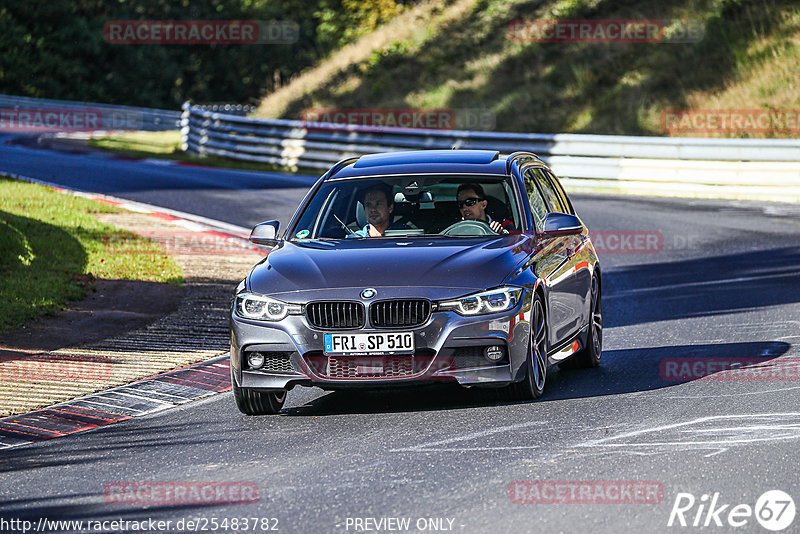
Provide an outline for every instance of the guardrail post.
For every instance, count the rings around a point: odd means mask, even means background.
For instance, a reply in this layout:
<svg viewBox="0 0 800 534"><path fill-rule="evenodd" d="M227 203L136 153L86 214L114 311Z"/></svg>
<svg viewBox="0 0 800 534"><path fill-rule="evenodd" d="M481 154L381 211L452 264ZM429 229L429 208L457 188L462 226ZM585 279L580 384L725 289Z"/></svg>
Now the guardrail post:
<svg viewBox="0 0 800 534"><path fill-rule="evenodd" d="M189 101L185 101L182 106L182 110L180 122L181 144L181 150L184 152L190 152L189 145L190 121L189 121L191 112L190 111L191 105Z"/></svg>

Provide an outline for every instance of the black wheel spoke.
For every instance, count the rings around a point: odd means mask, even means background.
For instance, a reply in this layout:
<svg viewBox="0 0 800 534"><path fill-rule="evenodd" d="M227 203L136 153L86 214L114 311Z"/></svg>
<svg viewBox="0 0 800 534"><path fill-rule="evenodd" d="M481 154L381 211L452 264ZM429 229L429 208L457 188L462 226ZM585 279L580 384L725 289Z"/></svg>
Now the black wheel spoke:
<svg viewBox="0 0 800 534"><path fill-rule="evenodd" d="M544 322L543 321L537 326L537 330L535 336L535 341L538 346L544 342L545 334Z"/></svg>
<svg viewBox="0 0 800 534"><path fill-rule="evenodd" d="M544 319L544 315L541 307L541 303L537 300L534 304L534 333L531 345L534 368L534 378L536 390L542 391L546 377L546 364L545 347L546 327Z"/></svg>
<svg viewBox="0 0 800 534"><path fill-rule="evenodd" d="M543 388L546 376L546 365L543 353L537 350L536 356L537 360L537 388L541 389Z"/></svg>
<svg viewBox="0 0 800 534"><path fill-rule="evenodd" d="M593 346L595 358L600 359L602 348L602 321L601 304L599 300L598 283L595 277L592 281L592 312Z"/></svg>

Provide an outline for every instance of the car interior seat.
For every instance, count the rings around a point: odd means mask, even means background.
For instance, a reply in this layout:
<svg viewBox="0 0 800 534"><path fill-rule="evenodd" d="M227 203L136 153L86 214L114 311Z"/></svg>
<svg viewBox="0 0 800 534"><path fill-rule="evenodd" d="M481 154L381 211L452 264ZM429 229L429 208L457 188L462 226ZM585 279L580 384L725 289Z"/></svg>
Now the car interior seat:
<svg viewBox="0 0 800 534"><path fill-rule="evenodd" d="M506 203L496 197L487 195L486 197L487 203L486 211L493 220L498 221L503 221L509 219L509 211Z"/></svg>

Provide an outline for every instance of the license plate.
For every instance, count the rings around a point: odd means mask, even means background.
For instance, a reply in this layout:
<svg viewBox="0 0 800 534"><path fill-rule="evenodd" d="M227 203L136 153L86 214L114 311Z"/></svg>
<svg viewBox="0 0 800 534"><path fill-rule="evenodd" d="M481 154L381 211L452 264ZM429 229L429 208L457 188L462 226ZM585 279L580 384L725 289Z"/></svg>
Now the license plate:
<svg viewBox="0 0 800 534"><path fill-rule="evenodd" d="M365 355L381 355L414 354L414 338L413 333L405 332L398 333L368 333L336 334L328 333L324 334L324 354L329 355L346 355L350 356Z"/></svg>

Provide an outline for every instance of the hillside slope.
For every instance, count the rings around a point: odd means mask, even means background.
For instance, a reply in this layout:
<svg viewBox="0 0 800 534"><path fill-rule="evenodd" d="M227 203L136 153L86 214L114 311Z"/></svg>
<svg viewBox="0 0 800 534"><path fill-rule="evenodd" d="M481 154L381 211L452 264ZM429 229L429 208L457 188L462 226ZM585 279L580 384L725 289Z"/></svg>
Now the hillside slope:
<svg viewBox="0 0 800 534"><path fill-rule="evenodd" d="M772 125L754 132L752 128L716 130L697 133L667 131L663 114L670 110L753 110L800 111L800 4L795 0L648 0L643 2L604 0L454 0L450 2L422 2L379 29L304 72L285 87L263 98L257 114L267 117L299 118L308 108L432 108L486 110L495 116L495 130L527 132L563 132L611 134L798 137L798 127L788 131ZM665 41L642 43L540 43L509 32L512 21L542 20L666 19ZM699 28L701 38L682 43L673 42L681 26Z"/></svg>

